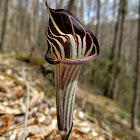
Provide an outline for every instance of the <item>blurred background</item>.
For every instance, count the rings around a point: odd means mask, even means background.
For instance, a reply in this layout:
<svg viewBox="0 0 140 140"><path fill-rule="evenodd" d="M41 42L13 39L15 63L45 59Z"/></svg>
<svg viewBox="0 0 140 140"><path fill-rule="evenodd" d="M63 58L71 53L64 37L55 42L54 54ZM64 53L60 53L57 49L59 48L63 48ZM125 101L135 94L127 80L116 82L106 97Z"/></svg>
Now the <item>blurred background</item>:
<svg viewBox="0 0 140 140"><path fill-rule="evenodd" d="M93 32L97 38L100 46L100 52L99 56L96 60L86 64L82 68L78 87L82 88L92 94L96 96L95 100L91 101L87 98L80 98L80 92L77 96L76 103L79 106L92 117L96 116L101 122L104 121L113 129L117 136L121 138L129 137L128 135L136 136L135 138L139 139L137 133L140 129L140 106L139 102L140 98L140 0L48 0L49 6L54 9L66 9L72 13L76 17L88 28ZM47 64L47 69L44 61L44 57L47 50L47 46L45 34L48 23L48 12L44 0L0 0L0 49L1 55L6 54L28 63L36 62L37 66L37 70L43 72L45 76L49 73L53 73L53 68ZM53 75L48 77L52 87L54 87ZM55 96L53 88L49 90L49 92L53 94L50 96ZM48 93L48 89L41 88L47 93ZM129 131L131 127L134 131Z"/></svg>

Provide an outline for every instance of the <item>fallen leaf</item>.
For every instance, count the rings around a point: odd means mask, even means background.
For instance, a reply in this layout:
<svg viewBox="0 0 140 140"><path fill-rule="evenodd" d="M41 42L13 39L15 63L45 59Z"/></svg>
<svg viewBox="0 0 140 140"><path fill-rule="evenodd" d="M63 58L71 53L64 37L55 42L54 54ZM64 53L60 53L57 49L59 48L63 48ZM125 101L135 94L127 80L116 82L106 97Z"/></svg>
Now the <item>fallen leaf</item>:
<svg viewBox="0 0 140 140"><path fill-rule="evenodd" d="M0 118L0 135L6 132L10 126L12 121L14 117L14 115L2 115Z"/></svg>
<svg viewBox="0 0 140 140"><path fill-rule="evenodd" d="M6 93L7 91L5 87L0 84L0 92Z"/></svg>

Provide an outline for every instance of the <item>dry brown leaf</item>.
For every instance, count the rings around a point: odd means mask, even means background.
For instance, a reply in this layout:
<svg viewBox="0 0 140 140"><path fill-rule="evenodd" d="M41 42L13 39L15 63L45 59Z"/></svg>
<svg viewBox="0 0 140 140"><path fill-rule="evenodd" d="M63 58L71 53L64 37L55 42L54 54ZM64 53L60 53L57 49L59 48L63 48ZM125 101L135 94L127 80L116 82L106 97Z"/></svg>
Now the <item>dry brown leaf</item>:
<svg viewBox="0 0 140 140"><path fill-rule="evenodd" d="M5 114L5 112L1 110L0 109L0 114Z"/></svg>
<svg viewBox="0 0 140 140"><path fill-rule="evenodd" d="M35 105L38 101L39 97L40 99L40 94L35 94L31 100L30 103L29 107L31 108L35 106Z"/></svg>
<svg viewBox="0 0 140 140"><path fill-rule="evenodd" d="M6 93L7 91L5 87L1 85L0 86L0 92Z"/></svg>
<svg viewBox="0 0 140 140"><path fill-rule="evenodd" d="M24 96L25 96L25 90L22 90L22 91L17 88L15 88L13 93L12 96L14 100L16 100Z"/></svg>
<svg viewBox="0 0 140 140"><path fill-rule="evenodd" d="M0 118L0 135L6 132L10 126L12 121L14 117L14 115L10 115L6 114L8 115L2 115Z"/></svg>
<svg viewBox="0 0 140 140"><path fill-rule="evenodd" d="M82 131L80 131L80 130L75 128L74 130L73 128L73 132L76 134L81 135L85 135L88 134Z"/></svg>
<svg viewBox="0 0 140 140"><path fill-rule="evenodd" d="M30 125L34 125L39 124L38 120L36 119L34 119L31 123L30 121Z"/></svg>

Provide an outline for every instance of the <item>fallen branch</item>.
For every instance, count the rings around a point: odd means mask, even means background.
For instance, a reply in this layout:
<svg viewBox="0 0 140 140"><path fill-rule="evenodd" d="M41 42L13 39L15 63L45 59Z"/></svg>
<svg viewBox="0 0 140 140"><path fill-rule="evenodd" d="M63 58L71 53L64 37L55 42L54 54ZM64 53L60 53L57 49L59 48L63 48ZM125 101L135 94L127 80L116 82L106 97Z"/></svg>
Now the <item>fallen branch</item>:
<svg viewBox="0 0 140 140"><path fill-rule="evenodd" d="M26 103L25 102L26 108L25 118L24 125L24 131L22 140L25 140L26 128L27 130L28 117L29 111L28 113L29 109L29 102L30 98L29 100L30 97L29 86L26 79L25 74L25 68L23 68L22 71L22 76L24 80L26 87L27 92Z"/></svg>

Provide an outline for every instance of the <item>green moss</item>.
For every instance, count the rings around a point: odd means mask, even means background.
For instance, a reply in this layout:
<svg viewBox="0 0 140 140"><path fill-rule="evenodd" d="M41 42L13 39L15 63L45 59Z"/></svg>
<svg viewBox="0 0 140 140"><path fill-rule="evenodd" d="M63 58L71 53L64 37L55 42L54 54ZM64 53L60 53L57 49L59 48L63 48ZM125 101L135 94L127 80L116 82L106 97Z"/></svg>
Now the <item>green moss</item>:
<svg viewBox="0 0 140 140"><path fill-rule="evenodd" d="M37 70L40 70L42 65L45 63L46 63L46 61L42 59L36 59L36 58L23 55L14 55L12 56L19 60L23 62L30 63L36 66Z"/></svg>
<svg viewBox="0 0 140 140"><path fill-rule="evenodd" d="M2 58L2 60L7 60L7 57L3 55Z"/></svg>
<svg viewBox="0 0 140 140"><path fill-rule="evenodd" d="M25 62L31 62L31 60L32 58L28 56L20 55L17 54L12 56L19 60Z"/></svg>

